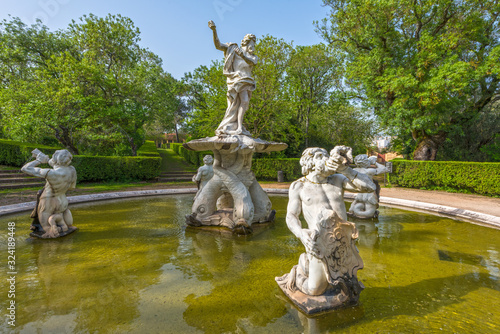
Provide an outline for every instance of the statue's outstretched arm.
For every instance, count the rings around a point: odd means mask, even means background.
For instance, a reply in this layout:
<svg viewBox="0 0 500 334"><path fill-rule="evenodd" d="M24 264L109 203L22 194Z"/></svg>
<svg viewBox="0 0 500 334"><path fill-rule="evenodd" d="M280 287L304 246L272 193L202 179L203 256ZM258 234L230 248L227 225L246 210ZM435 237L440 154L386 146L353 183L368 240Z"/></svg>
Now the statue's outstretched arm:
<svg viewBox="0 0 500 334"><path fill-rule="evenodd" d="M376 187L371 178L371 177L363 173L354 170L349 167L338 171L346 177L346 180L344 180L344 189L353 192L367 193L375 191Z"/></svg>
<svg viewBox="0 0 500 334"><path fill-rule="evenodd" d="M224 43L220 43L216 29L215 23L211 20L208 23L209 28L213 31L213 36L214 44L216 48L217 49L225 52L227 50L228 46L228 45Z"/></svg>
<svg viewBox="0 0 500 334"><path fill-rule="evenodd" d="M38 177L45 178L50 169L45 169L37 167L39 165L43 162L37 159L37 160L32 161L25 164L21 169L21 171L27 174Z"/></svg>

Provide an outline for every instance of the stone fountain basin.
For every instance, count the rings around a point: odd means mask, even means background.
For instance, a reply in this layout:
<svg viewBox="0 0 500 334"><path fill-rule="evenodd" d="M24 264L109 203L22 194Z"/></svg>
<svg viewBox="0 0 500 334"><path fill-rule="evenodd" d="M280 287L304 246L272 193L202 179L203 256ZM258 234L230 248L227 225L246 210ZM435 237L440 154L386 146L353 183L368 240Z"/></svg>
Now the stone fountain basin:
<svg viewBox="0 0 500 334"><path fill-rule="evenodd" d="M284 196L270 196L277 213L275 222L249 236L235 236L208 229L196 230L185 227L184 216L191 208L193 194L177 194L173 196L158 196L71 205L78 232L58 240L26 240L29 230L29 212L0 217L0 225L5 227L9 221L16 224L16 265L18 273L16 278L17 330L21 333L42 332L133 332L211 333L230 332L275 333L318 332L340 332L373 333L382 329L388 332L499 332L500 317L500 231L438 216L386 207L381 207L378 221L352 219L360 231L358 247L366 268L357 273L366 288L362 293L359 306L312 318L304 317L283 295L273 278L288 272L304 248L287 228L284 220L288 198ZM0 290L8 291L7 280L0 280ZM0 277L6 277L6 265L0 268ZM0 305L5 311L7 299L2 299ZM0 246L6 255L6 243L1 241ZM0 237L4 241L7 235L5 231ZM8 330L4 322L1 332Z"/></svg>

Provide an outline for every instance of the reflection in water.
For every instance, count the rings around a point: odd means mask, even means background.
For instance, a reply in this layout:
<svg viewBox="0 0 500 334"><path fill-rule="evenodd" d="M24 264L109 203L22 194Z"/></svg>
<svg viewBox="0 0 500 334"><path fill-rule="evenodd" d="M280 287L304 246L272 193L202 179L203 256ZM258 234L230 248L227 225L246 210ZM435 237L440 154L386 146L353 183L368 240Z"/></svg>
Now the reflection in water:
<svg viewBox="0 0 500 334"><path fill-rule="evenodd" d="M75 206L73 212L80 231L59 240L24 242L24 237L18 239L16 256L18 271L16 291L18 329L20 333L248 333L370 333L379 331L408 333L415 332L499 332L500 314L500 231L433 216L382 207L379 220L353 220L360 232L358 247L365 264L358 277L367 288L362 292L359 306L314 317L307 317L298 311L279 289L274 278L294 265L303 247L287 229L285 220L287 197L272 197L277 213L276 222L261 229L251 236L237 236L184 228L184 215L191 211L192 195L128 200ZM6 221L15 221L18 231L29 230L29 213L0 220L0 226L6 226ZM5 233L0 235L0 252L5 250ZM0 291L7 291L7 281L0 280ZM5 278L6 268L0 266L0 275ZM8 332L5 322L0 328L0 332ZM0 307L5 308L7 302L1 299Z"/></svg>

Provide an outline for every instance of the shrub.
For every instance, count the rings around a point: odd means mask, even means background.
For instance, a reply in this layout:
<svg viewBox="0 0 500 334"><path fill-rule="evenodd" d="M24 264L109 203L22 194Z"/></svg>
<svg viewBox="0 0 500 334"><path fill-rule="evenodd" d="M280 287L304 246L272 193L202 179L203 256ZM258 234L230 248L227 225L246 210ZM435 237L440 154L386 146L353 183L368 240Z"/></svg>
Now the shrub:
<svg viewBox="0 0 500 334"><path fill-rule="evenodd" d="M457 191L463 191L480 194L494 196L500 195L500 163L459 162L392 160L393 164L393 172L387 175L389 182L403 187L452 190Z"/></svg>
<svg viewBox="0 0 500 334"><path fill-rule="evenodd" d="M157 149L156 145L154 141L147 141L137 150L137 154L138 156L142 156L159 157L160 156L157 150Z"/></svg>
<svg viewBox="0 0 500 334"><path fill-rule="evenodd" d="M83 156L79 155L73 157L73 161L72 165L76 168L78 181L118 181L141 180L150 180L160 175L161 158L149 157L128 157L106 156Z"/></svg>
<svg viewBox="0 0 500 334"><path fill-rule="evenodd" d="M180 155L179 150L181 146L182 148L182 144L180 143L171 143L170 145L173 150L176 154Z"/></svg>
<svg viewBox="0 0 500 334"><path fill-rule="evenodd" d="M301 167L298 158L290 158L286 159L254 159L252 162L252 169L257 179L262 180L277 180L277 174L280 170L284 172L284 177L286 181L293 181L301 177L302 177L301 171Z"/></svg>
<svg viewBox="0 0 500 334"><path fill-rule="evenodd" d="M109 156L91 156L75 155L73 159L72 165L76 168L78 181L117 181L140 180L148 180L160 175L161 157L131 157ZM18 142L7 140L0 140L0 164L19 167L32 160L31 151L36 148L40 149L45 154L52 155L58 148L35 144Z"/></svg>
<svg viewBox="0 0 500 334"><path fill-rule="evenodd" d="M36 148L40 149L45 154L51 155L57 150L62 149L60 148L54 147L30 143L26 143L9 140L4 140L0 139L0 164L12 166L21 167L26 163L32 160L32 156L31 152Z"/></svg>

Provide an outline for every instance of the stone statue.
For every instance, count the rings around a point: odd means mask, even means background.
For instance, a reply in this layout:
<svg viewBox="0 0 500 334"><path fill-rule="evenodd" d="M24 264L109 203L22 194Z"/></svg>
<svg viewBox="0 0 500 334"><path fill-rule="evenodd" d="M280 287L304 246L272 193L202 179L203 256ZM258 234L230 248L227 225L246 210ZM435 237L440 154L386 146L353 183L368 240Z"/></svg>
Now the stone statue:
<svg viewBox="0 0 500 334"><path fill-rule="evenodd" d="M243 125L243 120L245 113L248 109L251 96L256 87L255 81L252 77L252 69L258 63L258 58L254 55L256 38L254 34L247 34L243 39L240 47L235 43L220 43L214 22L209 20L208 24L213 33L213 38L216 49L223 51L225 60L223 73L227 78L227 83L228 89L227 94L228 106L224 117L216 131L216 135L250 135Z"/></svg>
<svg viewBox="0 0 500 334"><path fill-rule="evenodd" d="M227 77L228 91L227 95L228 105L224 118L215 132L216 136L196 139L183 144L184 148L195 151L212 151L214 156L213 169L213 177L197 192L192 208L192 213L186 216L186 223L192 227L219 226L227 228L238 234L248 234L253 232L252 224L264 223L273 221L275 214L268 196L257 181L251 169L252 165L252 157L254 153L259 153L279 151L286 149L288 145L284 143L270 142L257 138L253 138L243 125L243 117L248 108L252 92L256 87L255 82L251 75L252 69L258 60L253 54L256 39L254 35L247 35L243 38L241 49L236 43L220 44L217 34L215 24L211 21L207 24L212 28L215 47L223 51L225 56L224 73Z"/></svg>
<svg viewBox="0 0 500 334"><path fill-rule="evenodd" d="M380 192L380 186L376 182L376 189L374 192L359 194L356 195L354 200L351 205L348 214L355 217L364 219L377 218L379 212L378 212ZM366 154L356 155L354 161L357 167L353 170L368 175L372 180L374 175L386 173L390 171L385 166L376 162L377 156L368 157ZM370 168L371 165L376 165L376 168Z"/></svg>
<svg viewBox="0 0 500 334"><path fill-rule="evenodd" d="M198 190L197 195L214 175L213 168L213 157L210 155L206 155L203 159L204 165L198 168L197 174L193 176L192 181L196 183L198 188ZM196 197L195 195L195 199L196 201Z"/></svg>
<svg viewBox="0 0 500 334"><path fill-rule="evenodd" d="M77 177L75 168L71 165L72 156L70 152L66 150L59 150L54 153L51 159L36 148L31 154L37 159L24 165L21 170L25 173L33 176L45 178L46 182L45 187L38 193L37 200L37 204L31 216L34 219L31 228L34 231L29 235L42 238L54 238L66 235L78 229L73 226L73 218L68 206L68 201L66 197L66 192L70 189L75 189ZM40 168L36 166L47 163L54 169L48 168Z"/></svg>
<svg viewBox="0 0 500 334"><path fill-rule="evenodd" d="M353 170L348 165L352 159L351 148L337 145L328 156L327 151L321 148L308 148L304 151L300 160L303 177L294 182L290 186L286 220L288 228L305 246L306 252L300 255L298 266L294 266L290 273L275 279L283 291L304 313L311 314L338 308L344 306L356 304L363 286L357 279L357 270L363 268L363 262L355 246L355 239L359 236L354 224L348 221L343 196L345 190L356 192L374 192L375 186L368 176ZM308 228L303 228L299 216L302 212Z"/></svg>

